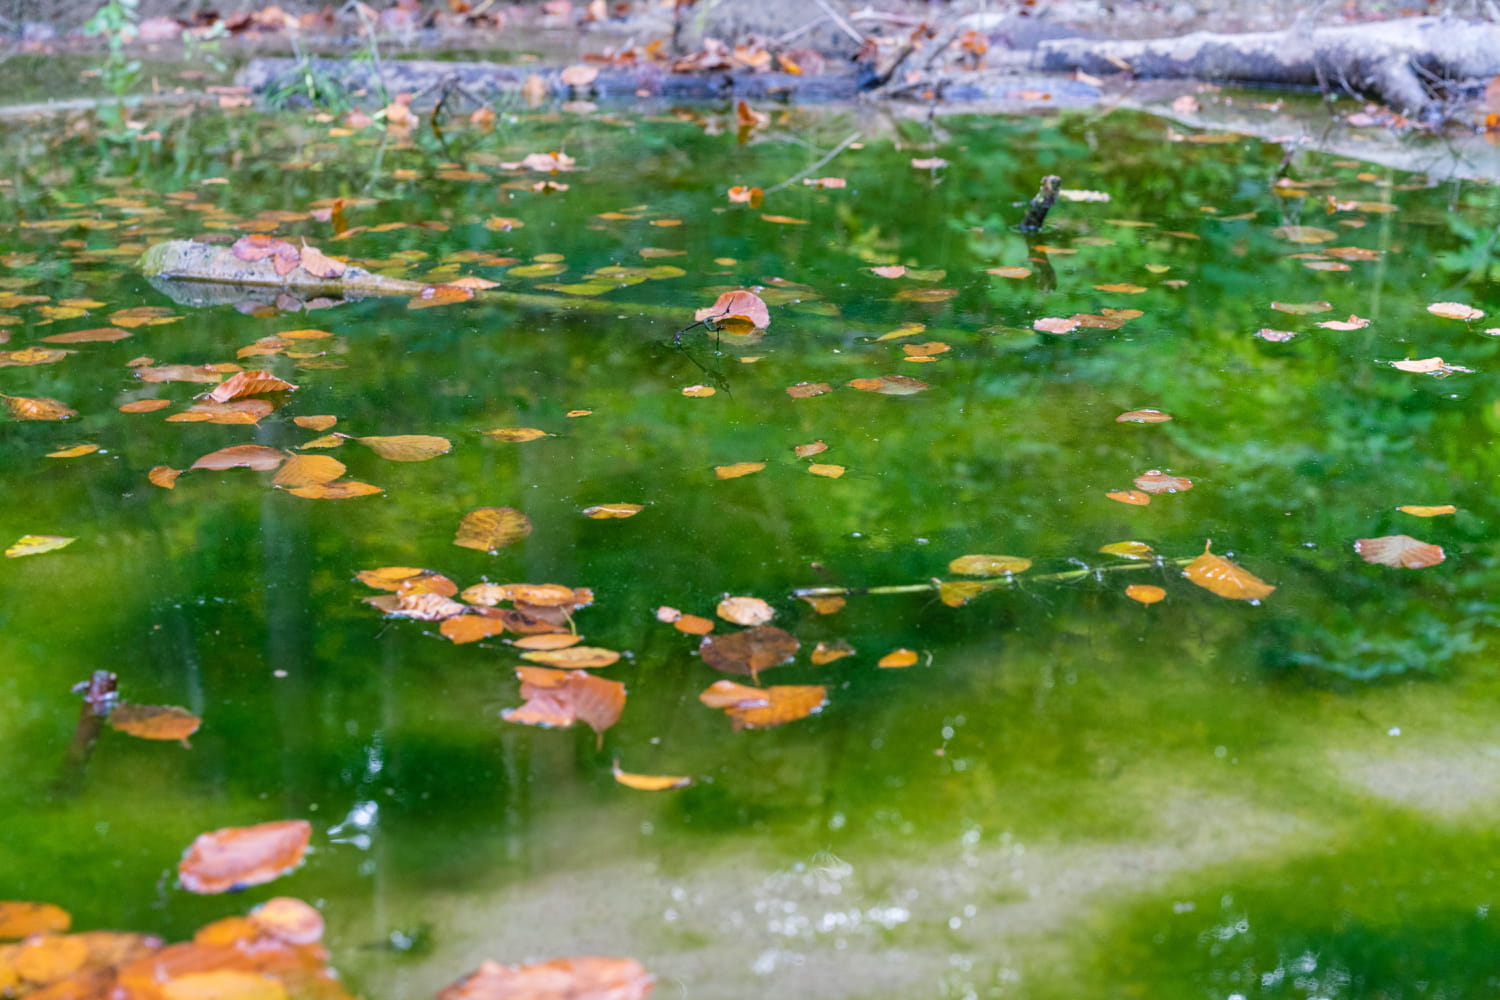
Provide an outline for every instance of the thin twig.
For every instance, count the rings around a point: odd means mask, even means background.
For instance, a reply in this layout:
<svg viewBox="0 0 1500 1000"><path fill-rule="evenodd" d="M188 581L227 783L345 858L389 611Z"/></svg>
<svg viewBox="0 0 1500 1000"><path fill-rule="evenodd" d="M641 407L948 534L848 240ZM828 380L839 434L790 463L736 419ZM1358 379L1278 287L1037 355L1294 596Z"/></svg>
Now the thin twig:
<svg viewBox="0 0 1500 1000"><path fill-rule="evenodd" d="M978 578L962 581L946 581L938 579L912 584L887 585L872 587L846 587L832 586L801 588L792 591L792 596L799 598L811 598L862 595L897 595L940 591L945 583L963 582L983 585L986 590L1012 587L1019 583L1068 583L1105 573L1124 572L1186 565L1197 557L1185 557L1168 559L1159 557L1154 559L1116 563L1024 577L1009 573L996 577Z"/></svg>
<svg viewBox="0 0 1500 1000"><path fill-rule="evenodd" d="M782 189L798 181L823 167L862 136L862 130L857 130L844 139L840 144L816 162L798 173L769 188L764 190L764 194L770 194Z"/></svg>
<svg viewBox="0 0 1500 1000"><path fill-rule="evenodd" d="M836 24L858 44L863 45L866 38L861 34L840 15L837 10L830 5L827 0L814 0Z"/></svg>

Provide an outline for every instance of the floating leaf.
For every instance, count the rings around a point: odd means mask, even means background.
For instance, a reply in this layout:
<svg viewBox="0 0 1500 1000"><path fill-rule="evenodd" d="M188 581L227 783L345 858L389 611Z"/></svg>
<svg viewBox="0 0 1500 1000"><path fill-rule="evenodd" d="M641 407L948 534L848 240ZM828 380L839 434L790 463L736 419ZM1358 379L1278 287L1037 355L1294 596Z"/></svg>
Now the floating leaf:
<svg viewBox="0 0 1500 1000"><path fill-rule="evenodd" d="M1443 548L1402 534L1375 538L1358 539L1354 544L1355 550L1365 562L1412 569L1429 567L1444 562L1445 556Z"/></svg>
<svg viewBox="0 0 1500 1000"><path fill-rule="evenodd" d="M706 636L699 645L699 655L707 665L722 672L747 675L757 680L759 672L781 666L791 661L800 647L800 643L794 636L775 626L761 625L740 631L716 636Z"/></svg>
<svg viewBox="0 0 1500 1000"><path fill-rule="evenodd" d="M1285 303L1274 301L1270 303L1270 308L1286 313L1296 315L1309 315L1329 311L1332 307L1329 302L1322 300L1302 303Z"/></svg>
<svg viewBox="0 0 1500 1000"><path fill-rule="evenodd" d="M776 615L774 610L766 601L752 597L726 597L717 604L716 612L719 617L734 624L745 626L760 625L770 621Z"/></svg>
<svg viewBox="0 0 1500 1000"><path fill-rule="evenodd" d="M1135 478L1133 482L1138 489L1147 493L1156 494L1184 492L1193 488L1193 482L1188 478L1168 475L1159 470L1152 469Z"/></svg>
<svg viewBox="0 0 1500 1000"><path fill-rule="evenodd" d="M618 721L626 700L626 689L623 683L595 676L582 670L566 671L534 667L518 669L517 674L522 680L521 695L526 702L518 708L502 710L500 718L513 723L546 727L567 728L580 720L600 734Z"/></svg>
<svg viewBox="0 0 1500 1000"><path fill-rule="evenodd" d="M916 664L919 658L917 652L904 648L899 648L885 655L877 662L877 666L883 668L906 668Z"/></svg>
<svg viewBox="0 0 1500 1000"><path fill-rule="evenodd" d="M948 563L949 572L972 576L998 576L1023 572L1032 566L1032 560L1026 558L1006 555L985 555L980 554L959 556Z"/></svg>
<svg viewBox="0 0 1500 1000"><path fill-rule="evenodd" d="M222 470L241 467L262 471L274 470L289 456L280 450L260 445L237 445L214 451L199 458L190 468L199 469Z"/></svg>
<svg viewBox="0 0 1500 1000"><path fill-rule="evenodd" d="M899 292L892 296L892 301L910 301L924 303L936 303L946 301L958 295L957 289L945 288L910 288Z"/></svg>
<svg viewBox="0 0 1500 1000"><path fill-rule="evenodd" d="M1347 320L1335 320L1323 321L1316 324L1320 328L1343 332L1365 328L1369 325L1370 320L1358 317L1351 313Z"/></svg>
<svg viewBox="0 0 1500 1000"><path fill-rule="evenodd" d="M1296 337L1297 333L1293 331L1288 331L1269 328L1261 328L1255 332L1254 336L1269 342L1278 343L1290 341Z"/></svg>
<svg viewBox="0 0 1500 1000"><path fill-rule="evenodd" d="M1304 244L1311 244L1330 241L1338 236L1334 230L1311 226L1287 225L1278 227L1272 230L1272 234L1293 243Z"/></svg>
<svg viewBox="0 0 1500 1000"><path fill-rule="evenodd" d="M460 614L442 620L439 630L442 635L456 644L471 643L503 633L506 629L505 622L501 619L469 614Z"/></svg>
<svg viewBox="0 0 1500 1000"><path fill-rule="evenodd" d="M401 591L407 583L430 572L422 568L398 566L390 566L369 570L360 571L355 575L358 580L373 588L390 591Z"/></svg>
<svg viewBox="0 0 1500 1000"><path fill-rule="evenodd" d="M444 284L423 287L419 293L408 300L407 309L412 310L450 305L473 299L475 294L473 289L460 286ZM511 273L518 273L520 269L517 269Z"/></svg>
<svg viewBox="0 0 1500 1000"><path fill-rule="evenodd" d="M204 422L231 425L253 425L276 409L269 400L247 398L224 403L202 402L193 404L188 410L169 416L167 422Z"/></svg>
<svg viewBox="0 0 1500 1000"><path fill-rule="evenodd" d="M722 708L733 721L735 729L752 728L770 728L803 718L820 711L827 704L826 687L821 685L752 687L721 679L700 694L700 701L712 708Z"/></svg>
<svg viewBox="0 0 1500 1000"><path fill-rule="evenodd" d="M712 633L716 627L716 623L711 619L700 616L688 614L681 614L671 622L675 629L686 634L703 636Z"/></svg>
<svg viewBox="0 0 1500 1000"><path fill-rule="evenodd" d="M548 436L547 432L539 429L526 427L504 427L481 432L486 436L498 441L509 443L523 443L539 439Z"/></svg>
<svg viewBox="0 0 1500 1000"><path fill-rule="evenodd" d="M1143 542L1135 541L1123 541L1114 543L1110 543L1100 547L1099 552L1116 556L1127 559L1140 560L1149 558L1154 552L1151 546Z"/></svg>
<svg viewBox="0 0 1500 1000"><path fill-rule="evenodd" d="M337 423L338 417L331 415L294 416L293 420L296 425L305 429L317 431L323 431L329 429Z"/></svg>
<svg viewBox="0 0 1500 1000"><path fill-rule="evenodd" d="M522 654L523 659L548 666L563 669L598 669L610 666L619 660L621 654L613 650L597 647L574 645L565 648L553 649L531 650Z"/></svg>
<svg viewBox="0 0 1500 1000"><path fill-rule="evenodd" d="M945 353L951 350L950 345L937 341L931 341L920 344L908 344L902 345L902 352L910 358L928 358Z"/></svg>
<svg viewBox="0 0 1500 1000"><path fill-rule="evenodd" d="M847 603L846 599L839 595L803 595L799 597L809 604L816 613L822 615L831 615L843 609Z"/></svg>
<svg viewBox="0 0 1500 1000"><path fill-rule="evenodd" d="M1112 293L1131 294L1138 294L1147 291L1145 287L1130 283L1113 283L1109 284L1101 284L1092 286L1097 290Z"/></svg>
<svg viewBox="0 0 1500 1000"><path fill-rule="evenodd" d="M692 778L687 776L651 775L636 774L622 771L617 760L612 764L612 773L617 782L629 788L645 791L662 791L685 787L692 783Z"/></svg>
<svg viewBox="0 0 1500 1000"><path fill-rule="evenodd" d="M447 438L429 435L399 435L380 437L356 437L358 442L369 447L381 457L391 461L406 462L425 461L451 451L452 445Z"/></svg>
<svg viewBox="0 0 1500 1000"><path fill-rule="evenodd" d="M819 454L828 450L827 444L821 440L807 444L794 446L794 453L800 458L806 458Z"/></svg>
<svg viewBox="0 0 1500 1000"><path fill-rule="evenodd" d="M111 342L128 338L133 335L127 330L111 327L104 327L51 335L43 338L43 342L68 344L98 342Z"/></svg>
<svg viewBox="0 0 1500 1000"><path fill-rule="evenodd" d="M558 959L527 966L509 966L486 960L479 966L478 970L439 992L436 1000L643 1000L652 990L654 981L637 960L626 958L588 956Z"/></svg>
<svg viewBox="0 0 1500 1000"><path fill-rule="evenodd" d="M532 522L522 511L508 507L481 507L466 513L461 521L453 544L494 554L500 549L527 537L532 532Z"/></svg>
<svg viewBox="0 0 1500 1000"><path fill-rule="evenodd" d="M1197 557L1184 568L1183 575L1195 584L1219 596L1232 599L1256 601L1267 596L1276 589L1234 563L1211 553L1210 548L1211 542L1206 542L1204 553Z"/></svg>
<svg viewBox="0 0 1500 1000"><path fill-rule="evenodd" d="M1139 506L1144 506L1150 504L1150 497L1147 493L1136 490L1128 490L1126 491L1113 491L1106 493L1106 498L1122 503Z"/></svg>
<svg viewBox="0 0 1500 1000"><path fill-rule="evenodd" d="M309 499L347 499L373 495L383 492L382 488L356 480L345 480L290 488L286 492L299 497Z"/></svg>
<svg viewBox="0 0 1500 1000"><path fill-rule="evenodd" d="M202 723L198 717L182 707L139 705L121 702L114 706L107 718L110 728L142 739L182 741L185 745L188 738L196 732Z"/></svg>
<svg viewBox="0 0 1500 1000"><path fill-rule="evenodd" d="M299 866L309 843L312 829L305 820L286 820L245 827L226 828L198 835L178 865L179 882L186 891L202 894L214 894L238 890L272 881Z"/></svg>
<svg viewBox="0 0 1500 1000"><path fill-rule="evenodd" d="M836 640L832 642L819 642L810 654L810 662L815 665L824 665L855 654L855 649L843 640Z"/></svg>
<svg viewBox="0 0 1500 1000"><path fill-rule="evenodd" d="M842 477L847 470L845 466L834 464L827 464L813 463L808 465L807 470L810 474L822 477L836 479Z"/></svg>
<svg viewBox="0 0 1500 1000"><path fill-rule="evenodd" d="M178 382L189 382L209 384L219 383L225 374L216 367L207 365L199 366L181 364L149 366L135 368L134 374L143 381L153 383Z"/></svg>
<svg viewBox="0 0 1500 1000"><path fill-rule="evenodd" d="M323 938L324 921L317 909L304 901L289 897L275 897L253 908L248 915L248 920L264 935L294 946L314 945Z"/></svg>
<svg viewBox="0 0 1500 1000"><path fill-rule="evenodd" d="M1054 334L1067 334L1076 329L1080 324L1077 319L1069 318L1043 317L1033 321L1032 327L1039 332Z"/></svg>
<svg viewBox="0 0 1500 1000"><path fill-rule="evenodd" d="M96 444L81 444L56 451L47 453L45 457L52 458L72 458L94 453L100 451L100 446Z"/></svg>
<svg viewBox="0 0 1500 1000"><path fill-rule="evenodd" d="M792 225L805 225L810 224L808 220L777 214L762 214L761 218L765 221L775 224Z"/></svg>
<svg viewBox="0 0 1500 1000"><path fill-rule="evenodd" d="M0 351L0 367L19 366L32 366L60 361L73 352L53 348L29 347L11 351Z"/></svg>
<svg viewBox="0 0 1500 1000"><path fill-rule="evenodd" d="M55 399L43 397L0 396L11 416L18 420L55 421L65 420L77 415L77 411Z"/></svg>
<svg viewBox="0 0 1500 1000"><path fill-rule="evenodd" d="M315 277L324 278L337 278L345 273L347 266L344 262L329 256L319 249L309 245L304 241L300 250L300 264L307 273Z"/></svg>
<svg viewBox="0 0 1500 1000"><path fill-rule="evenodd" d="M1125 596L1142 604L1150 605L1163 600L1166 596L1166 591L1159 586L1142 584L1133 584L1125 588Z"/></svg>
<svg viewBox="0 0 1500 1000"><path fill-rule="evenodd" d="M988 269L987 273L997 276L1012 279L1020 279L1028 277L1032 274L1032 270L1024 266L1002 266Z"/></svg>
<svg viewBox="0 0 1500 1000"><path fill-rule="evenodd" d="M273 480L274 485L285 487L302 487L326 484L338 479L347 471L345 465L329 456L307 455L298 455L290 456L281 466Z"/></svg>
<svg viewBox="0 0 1500 1000"><path fill-rule="evenodd" d="M1440 317L1471 321L1485 317L1485 311L1461 303L1453 302L1437 302L1427 306L1427 312Z"/></svg>
<svg viewBox="0 0 1500 1000"><path fill-rule="evenodd" d="M1148 408L1133 410L1122 413L1115 418L1115 422L1128 422L1152 424L1168 422L1173 419L1171 415L1162 411Z"/></svg>
<svg viewBox="0 0 1500 1000"><path fill-rule="evenodd" d="M964 580L962 581L940 581L938 588L938 597L948 607L962 607L977 596L995 589L995 582L976 580Z"/></svg>
<svg viewBox="0 0 1500 1000"><path fill-rule="evenodd" d="M911 395L922 392L929 388L928 384L917 379L899 375L859 378L851 380L848 384L852 387L864 391L888 395Z"/></svg>
<svg viewBox="0 0 1500 1000"><path fill-rule="evenodd" d="M721 480L735 479L764 470L766 462L741 462L723 466L716 466L714 469L716 477Z"/></svg>
<svg viewBox="0 0 1500 1000"><path fill-rule="evenodd" d="M166 408L172 405L171 400L163 399L145 399L125 403L118 407L118 412L129 413L146 413Z"/></svg>
<svg viewBox="0 0 1500 1000"><path fill-rule="evenodd" d="M824 382L809 382L803 381L786 388L786 393L793 398L808 398L827 393L832 391L831 384Z"/></svg>
<svg viewBox="0 0 1500 1000"><path fill-rule="evenodd" d="M868 269L876 276L889 279L899 278L905 275L907 270L904 265L875 266Z"/></svg>
<svg viewBox="0 0 1500 1000"><path fill-rule="evenodd" d="M388 616L424 621L441 621L464 614L470 610L467 606L439 593L419 591L366 598L366 602L380 610Z"/></svg>
<svg viewBox="0 0 1500 1000"><path fill-rule="evenodd" d="M643 510L644 506L640 504L624 503L597 504L586 508L582 511L584 516L594 519L621 519L631 517Z"/></svg>
<svg viewBox="0 0 1500 1000"><path fill-rule="evenodd" d="M64 933L69 929L71 922L70 914L58 906L48 903L16 901L0 901L0 940L25 938L35 934Z"/></svg>
<svg viewBox="0 0 1500 1000"><path fill-rule="evenodd" d="M681 395L692 398L704 398L714 396L717 390L714 387L701 384L685 387L681 391Z"/></svg>
<svg viewBox="0 0 1500 1000"><path fill-rule="evenodd" d="M157 486L166 489L174 489L177 478L181 475L182 471L166 465L158 465L148 471L148 481Z"/></svg>
<svg viewBox="0 0 1500 1000"><path fill-rule="evenodd" d="M737 319L745 322L758 329L768 328L770 320L767 304L757 295L748 291L736 290L721 294L712 306L697 310L694 315L695 320L701 322L707 320L717 323Z"/></svg>
<svg viewBox="0 0 1500 1000"><path fill-rule="evenodd" d="M214 402L222 403L248 396L260 395L267 393L294 390L298 387L265 371L243 371L235 374L206 394L206 398Z"/></svg>
<svg viewBox="0 0 1500 1000"><path fill-rule="evenodd" d="M5 554L7 558L16 558L40 554L61 549L75 541L77 537L36 535L24 535L6 549Z"/></svg>
<svg viewBox="0 0 1500 1000"><path fill-rule="evenodd" d="M1444 505L1429 506L1417 505L1408 505L1398 506L1397 510L1417 517L1430 517L1453 514L1458 509L1453 505Z"/></svg>
<svg viewBox="0 0 1500 1000"><path fill-rule="evenodd" d="M1394 368L1407 372L1425 374L1431 374L1437 377L1443 377L1455 373L1471 373L1473 369L1447 363L1440 357L1433 357L1422 359L1406 359L1389 363Z"/></svg>

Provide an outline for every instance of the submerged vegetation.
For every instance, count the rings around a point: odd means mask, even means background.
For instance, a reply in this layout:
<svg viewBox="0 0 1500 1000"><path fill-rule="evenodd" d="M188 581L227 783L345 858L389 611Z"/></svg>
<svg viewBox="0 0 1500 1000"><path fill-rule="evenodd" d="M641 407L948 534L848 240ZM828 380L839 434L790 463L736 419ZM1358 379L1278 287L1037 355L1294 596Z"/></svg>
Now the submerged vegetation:
<svg viewBox="0 0 1500 1000"><path fill-rule="evenodd" d="M396 99L376 115L183 107L103 129L90 116L5 127L0 215L2 600L0 863L12 897L61 905L81 928L132 928L158 937L87 938L51 909L0 909L0 987L19 997L71 976L96 985L150 973L169 996L233 985L249 996L424 996L478 966L449 996L496 996L504 976L563 976L635 997L669 976L697 995L936 996L1417 996L1417 976L1462 997L1492 989L1489 873L1457 845L1487 835L1485 706L1494 695L1496 358L1492 185L1421 178L1219 134L1184 135L1136 113L905 120L888 110L568 105L430 119ZM142 274L150 247L190 247L209 274ZM1433 779L1477 774L1477 792Z"/></svg>

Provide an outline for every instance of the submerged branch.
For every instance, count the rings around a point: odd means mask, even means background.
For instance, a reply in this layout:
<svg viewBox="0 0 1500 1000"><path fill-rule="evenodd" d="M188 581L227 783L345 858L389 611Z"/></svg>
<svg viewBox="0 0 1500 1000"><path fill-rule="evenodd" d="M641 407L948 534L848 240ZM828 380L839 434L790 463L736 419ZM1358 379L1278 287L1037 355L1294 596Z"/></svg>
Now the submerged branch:
<svg viewBox="0 0 1500 1000"><path fill-rule="evenodd" d="M117 676L110 671L98 670L89 679L74 686L73 692L83 694L83 703L73 737L65 754L55 786L58 795L75 795L82 784L85 772L99 735L117 700Z"/></svg>
<svg viewBox="0 0 1500 1000"><path fill-rule="evenodd" d="M816 598L864 595L892 595L937 592L946 584L965 583L981 585L987 590L1013 587L1019 583L1069 583L1110 573L1188 565L1196 557L1158 558L1093 566L1082 566L1076 569L1023 577L1010 573L994 577L976 577L958 581L934 579L920 583L857 587L828 586L801 588L792 591L792 596L798 598Z"/></svg>

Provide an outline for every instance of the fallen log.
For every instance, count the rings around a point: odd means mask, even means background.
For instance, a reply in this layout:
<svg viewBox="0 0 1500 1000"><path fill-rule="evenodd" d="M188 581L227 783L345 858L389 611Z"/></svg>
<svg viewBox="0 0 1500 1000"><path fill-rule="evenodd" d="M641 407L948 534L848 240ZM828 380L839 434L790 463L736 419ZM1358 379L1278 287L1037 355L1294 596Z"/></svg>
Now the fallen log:
<svg viewBox="0 0 1500 1000"><path fill-rule="evenodd" d="M1377 100L1410 118L1434 125L1450 120L1464 91L1482 87L1500 71L1500 25L1436 17L1418 17L1357 25L1235 34L1199 32L1179 37L1139 41L1068 39L1043 41L1038 47L1038 68L1052 72L1080 71L1096 75L1125 71L1145 78L1186 78L1268 85L1316 86L1326 91L1341 89L1363 98Z"/></svg>
<svg viewBox="0 0 1500 1000"><path fill-rule="evenodd" d="M163 281L228 286L239 289L267 289L303 297L325 296L352 299L376 296L411 296L420 294L425 286L420 282L383 276L351 265L343 266L337 276L330 277L311 273L300 263L283 273L278 271L276 258L269 256L251 262L236 256L231 248L189 240L172 240L150 246L141 257L139 266L143 275Z"/></svg>

